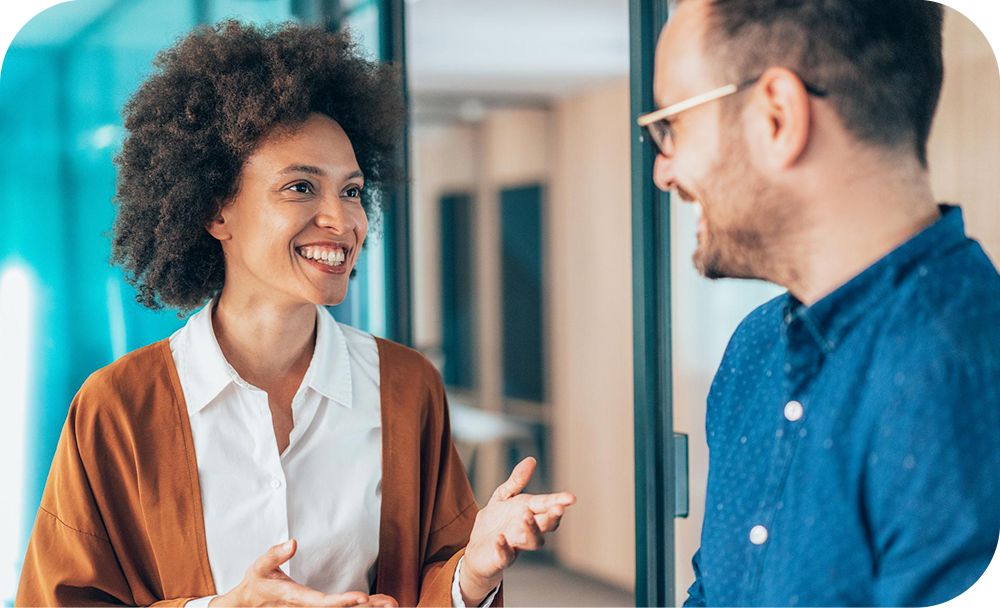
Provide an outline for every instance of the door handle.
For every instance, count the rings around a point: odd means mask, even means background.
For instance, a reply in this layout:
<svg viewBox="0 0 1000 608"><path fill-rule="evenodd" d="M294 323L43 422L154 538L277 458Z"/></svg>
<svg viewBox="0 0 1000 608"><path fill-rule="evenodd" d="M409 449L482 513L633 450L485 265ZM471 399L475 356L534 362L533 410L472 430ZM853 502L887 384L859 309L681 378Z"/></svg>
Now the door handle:
<svg viewBox="0 0 1000 608"><path fill-rule="evenodd" d="M673 436L675 475L674 473L675 485L674 516L680 518L686 518L689 513L689 485L688 462L688 434L674 432Z"/></svg>

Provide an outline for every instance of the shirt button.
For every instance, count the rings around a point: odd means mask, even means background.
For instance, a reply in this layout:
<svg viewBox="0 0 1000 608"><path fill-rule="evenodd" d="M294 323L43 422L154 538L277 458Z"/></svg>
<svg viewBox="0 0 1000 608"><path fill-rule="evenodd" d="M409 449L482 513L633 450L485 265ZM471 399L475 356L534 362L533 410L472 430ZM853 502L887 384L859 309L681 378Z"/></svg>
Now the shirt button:
<svg viewBox="0 0 1000 608"><path fill-rule="evenodd" d="M792 400L787 403L784 409L784 415L787 420L794 422L802 418L804 411L802 404L798 401Z"/></svg>
<svg viewBox="0 0 1000 608"><path fill-rule="evenodd" d="M282 487L282 481L278 478L273 478L270 483L271 487L276 490Z"/></svg>
<svg viewBox="0 0 1000 608"><path fill-rule="evenodd" d="M763 525L756 525L751 530L749 536L751 542L755 545L762 545L768 540L768 530Z"/></svg>

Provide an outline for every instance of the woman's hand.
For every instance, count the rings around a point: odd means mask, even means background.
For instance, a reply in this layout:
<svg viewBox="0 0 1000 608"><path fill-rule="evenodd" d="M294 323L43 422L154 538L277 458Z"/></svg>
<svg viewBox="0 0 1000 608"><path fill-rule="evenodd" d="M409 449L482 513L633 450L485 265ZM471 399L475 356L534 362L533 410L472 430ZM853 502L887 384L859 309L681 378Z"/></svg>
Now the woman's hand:
<svg viewBox="0 0 1000 608"><path fill-rule="evenodd" d="M512 472L509 479L496 489L487 505L478 513L462 563L459 582L466 606L478 606L492 589L500 583L503 571L514 563L519 551L540 549L544 543L544 534L556 530L566 507L575 503L576 497L566 492L542 495L520 494L527 485L536 466L535 459L529 457L519 463Z"/></svg>
<svg viewBox="0 0 1000 608"><path fill-rule="evenodd" d="M272 547L252 564L241 582L230 591L211 600L209 606L215 607L238 606L250 607L261 606L329 606L342 607L373 606L396 607L397 603L392 597L384 595L370 595L360 592L351 592L340 594L327 594L300 584L288 577L279 567L295 554L297 547L296 541L294 539Z"/></svg>

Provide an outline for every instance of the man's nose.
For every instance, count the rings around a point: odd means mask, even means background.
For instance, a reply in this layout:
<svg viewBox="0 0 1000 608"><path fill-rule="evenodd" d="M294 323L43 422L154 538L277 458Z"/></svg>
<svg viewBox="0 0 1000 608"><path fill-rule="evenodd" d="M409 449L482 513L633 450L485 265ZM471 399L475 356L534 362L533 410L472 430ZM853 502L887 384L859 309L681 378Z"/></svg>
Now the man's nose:
<svg viewBox="0 0 1000 608"><path fill-rule="evenodd" d="M673 168L673 160L661 152L657 154L654 162L653 173L653 181L658 188L664 191L669 191L675 186Z"/></svg>

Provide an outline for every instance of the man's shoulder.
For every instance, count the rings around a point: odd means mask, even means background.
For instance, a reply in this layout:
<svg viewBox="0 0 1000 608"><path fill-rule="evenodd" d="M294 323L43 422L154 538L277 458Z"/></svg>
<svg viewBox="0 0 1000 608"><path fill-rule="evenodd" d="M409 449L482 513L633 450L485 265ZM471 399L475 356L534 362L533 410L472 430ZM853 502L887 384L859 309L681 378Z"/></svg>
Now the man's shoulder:
<svg viewBox="0 0 1000 608"><path fill-rule="evenodd" d="M760 373L759 366L766 365L767 356L781 340L781 328L789 297L786 293L771 299L755 308L740 323L730 338L715 376L708 396L709 410L713 410L713 405L723 395L734 395L766 377L765 373Z"/></svg>
<svg viewBox="0 0 1000 608"><path fill-rule="evenodd" d="M734 331L727 348L727 352L735 348L773 342L779 338L782 322L787 308L789 296L787 292L771 299L758 306L745 316Z"/></svg>
<svg viewBox="0 0 1000 608"><path fill-rule="evenodd" d="M973 264L964 271L945 272L945 268L931 264L920 268L904 283L898 287L887 315L878 320L870 365L867 370L867 382L871 393L899 407L882 408L884 416L934 419L947 426L949 420L965 419L970 414L996 419L1000 393L996 380L1000 375L1000 280L992 265Z"/></svg>
<svg viewBox="0 0 1000 608"><path fill-rule="evenodd" d="M896 290L893 304L881 327L879 350L894 352L889 360L933 360L961 365L979 366L1000 361L1000 276L977 245L972 249L918 266Z"/></svg>

